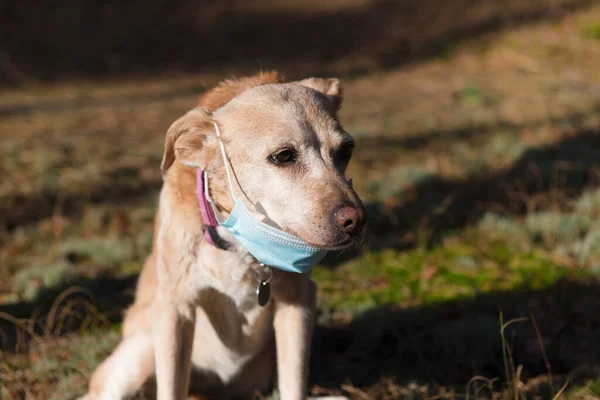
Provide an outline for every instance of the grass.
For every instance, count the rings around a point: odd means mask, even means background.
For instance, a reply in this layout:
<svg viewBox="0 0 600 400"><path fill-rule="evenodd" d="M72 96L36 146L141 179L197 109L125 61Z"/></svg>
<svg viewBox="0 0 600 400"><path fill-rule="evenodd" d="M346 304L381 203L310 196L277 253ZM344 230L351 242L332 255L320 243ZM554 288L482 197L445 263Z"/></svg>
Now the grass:
<svg viewBox="0 0 600 400"><path fill-rule="evenodd" d="M469 238L454 238L437 248L424 251L401 252L394 250L387 250L380 252L368 252L359 260L350 263L333 271L322 269L315 271L315 279L319 284L321 306L347 311L351 314L382 304L392 303L412 305L427 305L473 297L492 290L521 288L542 289L561 279L571 275L569 269L535 252L513 252L501 241L477 238L473 235ZM348 277L342 280L341 276Z"/></svg>
<svg viewBox="0 0 600 400"><path fill-rule="evenodd" d="M62 340L48 340L44 342L43 347L33 345L28 359L20 358L14 358L9 360L13 367L10 373L5 366L5 382L9 383L8 388L4 387L6 398L18 397L24 391L34 397L42 389L51 387L52 391L48 398L58 400L66 400L75 399L85 393L85 387L95 366L110 354L120 339L119 332L99 329L92 333L81 333L67 341ZM20 380L23 389L11 392L11 387L18 388ZM18 369L26 371L25 375L19 376Z"/></svg>
<svg viewBox="0 0 600 400"><path fill-rule="evenodd" d="M311 390L312 394L344 394L356 399L560 398L581 400L600 397L600 348L597 343L600 272L600 191L599 187L600 133L600 44L595 34L600 8L575 12L560 20L527 25L453 44L440 55L403 68L388 68L343 79L345 94L342 117L346 130L356 133L357 149L349 172L370 213L370 239L361 251L336 255L313 272L319 291L319 318L314 340ZM11 97L0 101L0 131L7 133L0 142L0 174L11 178L0 180L0 376L0 398L44 398L71 399L84 392L90 373L118 342L122 312L131 300L136 275L152 245L152 226L161 178L159 167L165 131L170 123L194 104L200 88L220 77L211 72L163 79L148 77L132 82L64 83L11 90Z"/></svg>
<svg viewBox="0 0 600 400"><path fill-rule="evenodd" d="M600 40L600 23L597 19L592 21L588 22L582 27L582 32L585 37L596 40Z"/></svg>

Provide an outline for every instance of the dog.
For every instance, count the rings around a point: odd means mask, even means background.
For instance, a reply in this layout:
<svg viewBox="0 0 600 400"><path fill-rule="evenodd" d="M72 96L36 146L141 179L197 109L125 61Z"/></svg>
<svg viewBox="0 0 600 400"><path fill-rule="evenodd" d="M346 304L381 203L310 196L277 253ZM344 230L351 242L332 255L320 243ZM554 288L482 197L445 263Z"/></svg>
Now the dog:
<svg viewBox="0 0 600 400"><path fill-rule="evenodd" d="M85 400L121 399L146 389L160 400L184 399L192 392L214 399L246 399L277 386L282 400L302 400L307 398L308 368L316 304L316 288L307 271L314 265L314 258L300 258L302 262L293 265L286 258L279 267L262 262L246 241L249 234L224 226L222 222L235 212L237 220L245 218L249 225L261 227L276 246L289 236L303 245L284 248L284 253L296 255L298 249L340 250L360 243L364 235L366 220L364 208L345 173L354 145L352 137L341 128L337 115L343 97L339 79L310 78L286 83L275 71L244 78L224 81L200 97L198 106L173 123L166 134L164 154L161 165L164 180L155 221L153 248L142 269L137 286L134 304L126 311L123 327L123 338L115 351L94 371ZM253 244L270 254L274 246L261 244L259 240Z"/></svg>

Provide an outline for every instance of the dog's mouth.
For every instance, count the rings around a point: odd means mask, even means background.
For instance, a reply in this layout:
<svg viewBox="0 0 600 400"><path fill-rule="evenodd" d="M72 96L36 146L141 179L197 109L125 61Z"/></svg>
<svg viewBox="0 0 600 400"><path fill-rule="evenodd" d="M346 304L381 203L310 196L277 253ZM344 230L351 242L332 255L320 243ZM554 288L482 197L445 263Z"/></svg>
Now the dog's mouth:
<svg viewBox="0 0 600 400"><path fill-rule="evenodd" d="M356 240L353 240L352 238L348 238L344 240L331 246L325 247L330 251L340 251L348 248L351 247L356 244Z"/></svg>
<svg viewBox="0 0 600 400"><path fill-rule="evenodd" d="M364 234L356 236L352 236L348 235L341 240L328 244L322 245L324 244L318 244L308 243L316 247L320 247L329 251L341 251L353 247L357 246L364 241Z"/></svg>

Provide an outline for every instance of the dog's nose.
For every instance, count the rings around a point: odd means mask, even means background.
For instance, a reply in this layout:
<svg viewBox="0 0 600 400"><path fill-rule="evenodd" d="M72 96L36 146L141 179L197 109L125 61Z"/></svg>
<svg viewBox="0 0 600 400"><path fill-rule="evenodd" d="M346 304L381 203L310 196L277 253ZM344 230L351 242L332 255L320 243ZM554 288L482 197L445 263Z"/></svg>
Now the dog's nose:
<svg viewBox="0 0 600 400"><path fill-rule="evenodd" d="M354 207L348 206L344 206L334 213L334 223L341 229L346 233L351 234L356 234L360 232L364 224L364 213L361 209Z"/></svg>

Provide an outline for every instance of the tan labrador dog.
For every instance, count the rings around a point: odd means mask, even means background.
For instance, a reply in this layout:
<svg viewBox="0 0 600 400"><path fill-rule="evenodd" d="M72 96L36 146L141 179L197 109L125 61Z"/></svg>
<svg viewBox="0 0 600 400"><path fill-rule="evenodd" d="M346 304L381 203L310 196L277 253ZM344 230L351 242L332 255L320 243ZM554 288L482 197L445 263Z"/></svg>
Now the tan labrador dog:
<svg viewBox="0 0 600 400"><path fill-rule="evenodd" d="M128 309L123 326L123 339L113 354L102 363L94 373L86 399L122 399L143 390L155 390L158 400L184 399L190 393L198 393L213 399L248 399L277 385L283 400L306 399L309 356L315 309L315 286L308 275L271 269L256 261L225 227L216 228L218 239L227 242L227 249L219 248L206 239L196 188L198 168L210 175L208 190L220 213L227 217L234 205L227 183L224 161L219 150L219 139L223 142L234 176L233 191L256 218L302 239L312 245L335 250L358 244L364 235L365 215L360 199L346 180L345 173L353 148L352 137L342 129L336 115L341 102L341 88L338 80L312 78L283 84L276 73L265 73L249 78L224 82L200 98L200 105L176 121L167 132L162 167L164 178L155 225L153 251L146 261L138 282L135 303ZM266 279L270 279L271 293L263 307L257 302L257 286ZM220 129L221 139L217 138L215 128Z"/></svg>

